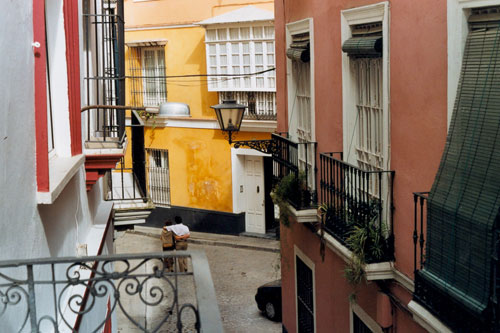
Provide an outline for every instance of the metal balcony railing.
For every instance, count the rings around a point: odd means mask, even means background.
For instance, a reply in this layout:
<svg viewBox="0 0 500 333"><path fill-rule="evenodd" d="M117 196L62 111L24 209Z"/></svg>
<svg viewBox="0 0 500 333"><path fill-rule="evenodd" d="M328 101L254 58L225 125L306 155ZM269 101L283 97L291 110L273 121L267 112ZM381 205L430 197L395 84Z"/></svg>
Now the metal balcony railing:
<svg viewBox="0 0 500 333"><path fill-rule="evenodd" d="M244 119L253 120L276 120L277 115L276 112L276 92L259 92L237 91L232 92L219 92L219 102L221 103L225 100L229 100L234 99L239 104L247 106L244 115Z"/></svg>
<svg viewBox="0 0 500 333"><path fill-rule="evenodd" d="M413 233L414 253L414 273L416 274L417 270L422 269L424 261L425 253L425 236L427 220L426 218L427 206L427 201L429 192L413 192L414 200L414 229Z"/></svg>
<svg viewBox="0 0 500 333"><path fill-rule="evenodd" d="M295 179L293 184L296 188L288 199L289 203L296 209L306 209L316 206L317 198L315 189L316 177L314 163L314 158L316 150L316 142L306 142L300 143L290 140L285 133L273 133L272 138L275 148L272 155L273 161L273 184L276 185L286 177L292 174Z"/></svg>
<svg viewBox="0 0 500 333"><path fill-rule="evenodd" d="M122 157L117 168L111 169L107 179L108 183L108 192L106 198L107 201L119 200L117 201L126 200L141 200L146 203L149 200L147 195L140 186L139 177L133 168L125 168L125 159Z"/></svg>
<svg viewBox="0 0 500 333"><path fill-rule="evenodd" d="M392 182L395 171L367 171L343 161L341 152L320 154L320 203L324 205L326 211L324 221L324 230L334 237L345 246L349 248L348 239L353 233L355 229L363 228L379 234L383 240L382 249L383 255L377 259L369 253L365 253L367 263L385 261L393 259L392 197L393 198ZM334 157L336 154L339 158Z"/></svg>
<svg viewBox="0 0 500 333"><path fill-rule="evenodd" d="M109 255L104 256L52 258L0 262L0 325L2 331L19 332L101 332L110 321L120 330L133 327L142 332L172 331L223 332L221 320L209 267L205 254L199 251L180 251L143 254ZM192 269L187 272L178 272L176 263L172 267L173 272L166 268L167 257L175 263L182 257L191 262ZM118 317L112 322L113 316Z"/></svg>

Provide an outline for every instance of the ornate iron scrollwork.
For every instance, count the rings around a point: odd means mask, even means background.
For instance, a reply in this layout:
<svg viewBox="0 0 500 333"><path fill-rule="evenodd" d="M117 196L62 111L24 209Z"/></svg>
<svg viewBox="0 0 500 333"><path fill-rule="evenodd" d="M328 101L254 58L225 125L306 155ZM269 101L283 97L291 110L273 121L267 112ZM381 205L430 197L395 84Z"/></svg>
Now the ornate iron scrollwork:
<svg viewBox="0 0 500 333"><path fill-rule="evenodd" d="M226 135L230 144L234 144L234 148L247 147L261 152L267 154L276 154L279 149L277 142L273 139L265 140L242 140L232 141L233 131L227 131Z"/></svg>
<svg viewBox="0 0 500 333"><path fill-rule="evenodd" d="M76 332L80 329L77 323L92 312L92 317L85 321L85 332L100 332L114 313L119 316L118 321L123 322L128 321L131 325L144 332L155 332L159 330L178 331L222 330L222 325L213 325L217 318L211 318L211 322L204 322L200 313L213 316L207 308L216 306L215 292L208 290L198 290L198 282L205 286L211 285L210 273L206 271L206 257L194 251L184 251L178 254L157 253L144 255L116 255L93 257L36 259L31 261L20 261L15 264L0 262L0 327L10 327L13 331L50 332L68 331ZM182 257L191 257L193 272L177 272L175 262ZM183 289L196 291L192 296L180 291ZM166 264L168 257L175 261L173 267ZM96 321L95 311L103 314ZM145 313L155 314L146 317ZM198 271L195 265L201 267Z"/></svg>

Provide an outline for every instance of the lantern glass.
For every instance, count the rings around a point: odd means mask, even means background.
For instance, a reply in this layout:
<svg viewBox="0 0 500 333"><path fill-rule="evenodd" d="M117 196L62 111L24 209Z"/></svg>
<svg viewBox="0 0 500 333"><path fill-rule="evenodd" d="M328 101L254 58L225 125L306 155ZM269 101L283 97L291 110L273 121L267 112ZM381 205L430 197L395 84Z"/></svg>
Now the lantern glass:
<svg viewBox="0 0 500 333"><path fill-rule="evenodd" d="M230 101L225 101L221 104L216 105L211 107L215 110L217 116L218 122L220 126L222 131L239 131L243 118L244 113L246 106L238 104L233 100L228 100Z"/></svg>

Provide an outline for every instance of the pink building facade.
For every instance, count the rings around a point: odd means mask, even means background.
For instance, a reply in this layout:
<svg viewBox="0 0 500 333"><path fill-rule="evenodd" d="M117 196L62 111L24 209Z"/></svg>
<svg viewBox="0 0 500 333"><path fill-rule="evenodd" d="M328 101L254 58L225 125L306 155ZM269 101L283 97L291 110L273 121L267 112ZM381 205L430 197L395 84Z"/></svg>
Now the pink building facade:
<svg viewBox="0 0 500 333"><path fill-rule="evenodd" d="M438 242L427 244L427 239L435 234L427 231L427 194L414 196L414 192L429 192L437 206L436 194L440 187L436 175L449 155L445 145L454 125L454 105L460 102L466 60L472 44L467 44L477 29L491 29L475 26L480 21L496 25L499 1L426 0L418 1L374 1L364 0L308 1L287 0L275 2L278 132L287 132L290 140L299 143L299 166L306 170L309 189L316 193L318 204L332 211L322 216L312 206L292 209L289 226L281 225L283 326L287 332L440 332L460 330L441 309L437 302L427 302L421 287L416 287L415 276L436 253L434 247ZM385 240L381 256L365 252L362 261L365 276L360 283L348 283L353 261L358 260L352 242L353 226L362 220L372 223ZM443 302L460 306L475 298L471 289L457 283L456 292L464 297L462 302L450 291L454 282L445 282ZM476 312L464 310L478 320L495 321L489 314L495 306L490 303ZM315 149L301 152L301 143L314 143ZM479 329L493 329L494 324L478 325ZM469 244L458 239L457 243L467 249ZM374 207L375 214L365 213Z"/></svg>

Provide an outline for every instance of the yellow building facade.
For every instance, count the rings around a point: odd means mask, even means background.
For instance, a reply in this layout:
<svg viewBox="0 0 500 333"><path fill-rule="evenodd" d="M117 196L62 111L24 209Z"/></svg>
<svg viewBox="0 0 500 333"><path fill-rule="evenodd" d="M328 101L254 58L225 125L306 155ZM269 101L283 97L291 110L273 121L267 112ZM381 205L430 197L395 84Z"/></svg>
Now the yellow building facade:
<svg viewBox="0 0 500 333"><path fill-rule="evenodd" d="M125 6L126 105L160 107L160 113L145 121L144 139L147 187L149 195L157 206L172 209L176 207L185 212L190 209L205 211L215 214L220 213L242 216L247 210L242 195L252 180L238 179L246 174L245 164L256 163L258 172L263 172L265 155L249 149L235 149L230 146L227 139L219 128L212 106L229 97L249 106L247 113L251 119L244 121L236 140L269 139L276 126L273 74L253 75L257 71L266 70L274 67L273 1L157 0L127 0ZM246 22L237 22L243 10L256 16L258 21ZM257 56L257 62L251 60L244 54L250 48L258 53L263 46L267 52ZM251 232L266 232L265 222L261 216L258 228L244 228ZM260 39L255 43L245 37L247 27ZM218 36L227 33L227 41L219 38L210 43L209 32ZM125 164L130 167L132 158L129 146ZM210 50L217 50L217 68L211 55ZM229 36L234 36L235 30L238 34L238 43L231 43ZM250 200L264 207L260 196ZM261 57L267 57L265 65L259 65ZM260 188L257 184L257 192L264 190L264 179ZM259 116L261 109L266 111L266 116ZM265 34L269 30L267 39L257 33ZM229 63L224 65L225 57ZM265 88L261 83L266 80Z"/></svg>

